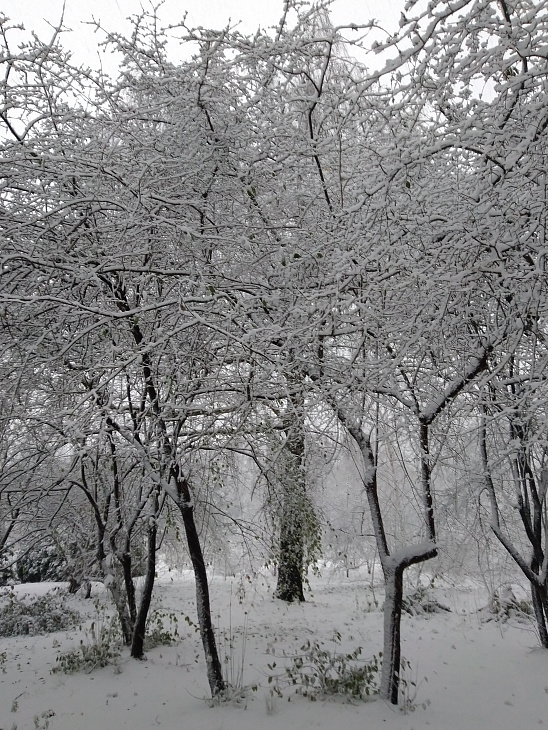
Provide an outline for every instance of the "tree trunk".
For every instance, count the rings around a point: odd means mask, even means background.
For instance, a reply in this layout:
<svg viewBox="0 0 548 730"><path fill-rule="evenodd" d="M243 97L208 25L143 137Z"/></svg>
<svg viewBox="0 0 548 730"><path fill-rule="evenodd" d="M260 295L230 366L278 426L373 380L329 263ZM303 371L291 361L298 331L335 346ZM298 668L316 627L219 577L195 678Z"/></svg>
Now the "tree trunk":
<svg viewBox="0 0 548 730"><path fill-rule="evenodd" d="M304 601L303 582L304 558L304 545L302 509L301 501L295 494L287 493L284 497L280 529L280 541L277 586L276 585L275 597L287 602Z"/></svg>
<svg viewBox="0 0 548 730"><path fill-rule="evenodd" d="M194 510L190 501L178 503L183 520L189 552L195 576L196 590L196 601L199 627L205 656L207 676L213 698L225 689L225 684L222 674L222 669L217 650L211 616L208 580L202 549L194 518Z"/></svg>
<svg viewBox="0 0 548 730"><path fill-rule="evenodd" d="M129 614L132 625L135 625L137 617L135 586L132 575L132 558L130 552L129 553L130 548L128 543L123 554L119 558L122 567L124 579L124 583L127 599Z"/></svg>
<svg viewBox="0 0 548 730"><path fill-rule="evenodd" d="M540 480L540 499L537 484L524 447L525 436L510 417L510 437L521 441L521 449L518 459L514 460L513 467L514 477L518 486L518 509L525 532L532 546L532 557L528 563L523 556L502 530L497 496L491 473L487 450L487 412L485 408L480 427L480 450L485 483L489 497L491 510L491 528L497 538L528 579L530 584L532 601L541 646L548 649L548 630L546 621L548 606L546 587L540 577L544 561L543 538L543 522L542 517L545 506L546 489L545 485L546 475L543 471ZM531 511L530 502L533 507Z"/></svg>
<svg viewBox="0 0 548 730"><path fill-rule="evenodd" d="M68 579L69 584L68 589L69 594L74 594L80 589L81 583L73 576L69 576L69 581Z"/></svg>
<svg viewBox="0 0 548 730"><path fill-rule="evenodd" d="M126 599L122 590L121 590L118 578L111 572L107 576L107 584L113 598L117 611L121 627L124 642L127 646L131 645L133 637L133 624L129 613Z"/></svg>
<svg viewBox="0 0 548 730"><path fill-rule="evenodd" d="M425 465L422 470L425 510L425 519L430 538L422 544L411 546L398 553L391 554L388 548L382 513L379 500L376 475L376 466L369 438L363 433L362 429L352 424L344 411L339 408L338 415L359 448L363 461L363 480L372 520L377 547L384 575L385 589L383 657L382 663L380 697L393 704L398 704L401 657L401 622L403 595L403 573L407 567L436 557L437 553L435 542L435 526L430 493L430 471ZM421 445L423 449L427 442L428 432L421 430Z"/></svg>
<svg viewBox="0 0 548 730"><path fill-rule="evenodd" d="M546 622L545 608L541 591L538 586L531 584L531 589L532 601L539 634L539 639L540 643L543 648L548 648L548 632Z"/></svg>
<svg viewBox="0 0 548 730"><path fill-rule="evenodd" d="M380 693L381 698L393 704L397 704L399 691L401 658L401 620L403 596L403 574L404 570L401 565L393 569L388 569L385 573L384 636L381 682Z"/></svg>
<svg viewBox="0 0 548 730"><path fill-rule="evenodd" d="M138 612L136 618L131 651L131 656L137 659L141 659L144 654L144 647L147 619L151 603L155 578L156 568L156 551L157 529L158 501L158 495L156 491L154 498L154 512L149 519L147 543L147 566L145 580Z"/></svg>
<svg viewBox="0 0 548 730"><path fill-rule="evenodd" d="M287 602L304 601L303 580L305 565L305 533L309 532L307 523L311 517L311 506L307 500L305 468L305 439L303 419L303 406L299 399L295 398L291 400L290 411L285 420L286 441L282 450L282 469L280 477L282 484L282 497L283 501L280 524L280 535L278 565L278 576L275 597Z"/></svg>
<svg viewBox="0 0 548 730"><path fill-rule="evenodd" d="M546 590L543 590L540 585L540 575L538 583L530 581L532 602L533 607L538 630L540 644L544 648L548 648L548 631L546 623ZM537 536L539 541L535 548L531 562L531 569L537 576L542 568L542 563L539 562L539 551L542 557L542 549L540 545L540 536ZM539 533L541 528L539 524Z"/></svg>

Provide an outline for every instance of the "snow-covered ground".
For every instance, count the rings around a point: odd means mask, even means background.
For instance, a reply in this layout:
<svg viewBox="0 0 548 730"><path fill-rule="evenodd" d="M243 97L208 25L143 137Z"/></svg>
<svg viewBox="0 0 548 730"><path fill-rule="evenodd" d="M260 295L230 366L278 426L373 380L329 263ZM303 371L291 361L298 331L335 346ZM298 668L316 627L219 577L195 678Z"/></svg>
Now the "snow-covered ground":
<svg viewBox="0 0 548 730"><path fill-rule="evenodd" d="M408 681L407 708L396 708L379 700L353 703L321 699L313 702L282 687L283 698L272 694L268 676L280 672L306 641L324 641L327 650L350 651L362 645L364 658L382 650L382 615L374 600L382 604L382 590L372 592L367 575L324 572L324 576L311 578L312 591L303 605L286 605L272 598L272 578L211 578L212 603L219 643L228 678L237 683L243 666L243 684L252 686L241 700L214 705L206 701L207 685L199 636L183 616L194 619L193 584L190 574L168 574L158 582L156 603L165 612L179 615L180 642L150 650L145 661L133 661L125 651L118 665L72 674L51 673L59 653L90 639L81 631L0 639L0 719L0 730L102 730L166 728L170 730L286 730L290 728L405 730L424 728L435 730L528 730L548 723L548 654L540 649L531 622L483 623L477 611L486 601L474 584L438 588L436 598L451 607L453 612L403 618L403 653L412 667L405 672ZM96 606L107 597L94 585L95 604L77 596L66 599L97 624L106 621L105 610ZM17 586L18 593L42 591L53 585ZM342 637L339 645L331 641L338 632ZM267 667L275 661L277 665L273 671Z"/></svg>

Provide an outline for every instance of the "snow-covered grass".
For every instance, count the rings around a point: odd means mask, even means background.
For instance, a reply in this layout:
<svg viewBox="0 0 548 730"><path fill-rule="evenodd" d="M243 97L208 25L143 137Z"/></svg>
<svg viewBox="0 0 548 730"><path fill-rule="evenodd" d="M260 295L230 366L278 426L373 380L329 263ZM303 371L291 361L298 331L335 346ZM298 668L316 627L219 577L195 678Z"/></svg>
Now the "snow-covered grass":
<svg viewBox="0 0 548 730"><path fill-rule="evenodd" d="M227 578L212 576L211 591L218 641L229 681L248 688L229 703L206 702L208 689L199 637L194 628L194 587L190 573L169 573L158 582L156 603L165 613L178 615L179 643L150 650L144 662L132 660L126 650L114 665L75 674L52 673L59 652L66 652L88 639L91 622L106 621L110 610L105 592L95 583L92 601L67 595L67 602L83 614L82 629L38 636L19 636L0 640L0 727L4 730L87 730L119 728L146 730L157 727L191 730L284 730L288 727L351 730L362 728L393 730L428 728L435 730L510 730L548 725L548 653L539 649L532 623L526 621L484 622L478 611L488 600L471 581L435 589L433 596L453 612L403 617L403 654L411 666L405 670L407 707L397 709L379 700L353 703L320 699L312 703L283 684L284 668L306 643L322 642L328 651L351 652L361 645L364 660L382 650L382 615L373 598L382 599L382 590L377 586L373 597L367 576L354 573L349 577L325 570L323 577L311 577L311 589L304 604L287 605L272 598L273 586L269 576ZM51 585L17 586L17 593L44 592ZM277 675L282 697L273 692L268 676Z"/></svg>

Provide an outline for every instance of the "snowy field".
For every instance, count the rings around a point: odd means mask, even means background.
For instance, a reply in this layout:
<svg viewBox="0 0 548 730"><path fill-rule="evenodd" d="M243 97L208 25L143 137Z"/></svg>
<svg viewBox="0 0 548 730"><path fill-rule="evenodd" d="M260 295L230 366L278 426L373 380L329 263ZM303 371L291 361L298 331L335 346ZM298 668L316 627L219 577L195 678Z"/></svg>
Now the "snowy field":
<svg viewBox="0 0 548 730"><path fill-rule="evenodd" d="M282 730L302 728L396 730L427 728L434 730L525 730L548 724L548 656L539 647L532 623L527 621L485 622L479 612L487 597L474 584L437 588L434 596L453 611L425 616L403 616L403 654L410 664L403 675L408 683L404 708L396 708L379 700L352 703L339 699L308 700L278 681L283 697L271 692L268 676L284 674L284 667L306 642L323 641L328 651L349 652L361 646L366 659L382 649L382 614L375 601L382 606L382 588L372 589L367 575L328 573L311 579L311 589L304 604L286 605L272 598L272 578L211 578L212 606L227 679L249 688L230 702L214 705L207 701L207 685L199 636L183 617L194 619L193 582L190 574L168 574L158 582L155 608L178 616L180 639L176 645L155 647L142 662L132 660L125 650L116 664L73 674L52 673L58 653L90 641L90 626L108 623L109 603L96 583L91 601L78 596L65 599L85 616L82 630L0 639L0 730L91 730L128 728L146 730L158 727L189 730ZM18 594L48 591L54 584L17 586ZM332 640L339 633L340 643Z"/></svg>

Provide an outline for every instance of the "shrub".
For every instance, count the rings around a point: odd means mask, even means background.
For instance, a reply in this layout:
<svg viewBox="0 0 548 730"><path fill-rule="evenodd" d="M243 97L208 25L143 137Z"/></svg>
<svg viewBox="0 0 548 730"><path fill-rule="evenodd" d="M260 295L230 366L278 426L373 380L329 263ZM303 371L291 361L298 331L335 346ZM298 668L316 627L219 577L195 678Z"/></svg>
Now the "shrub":
<svg viewBox="0 0 548 730"><path fill-rule="evenodd" d="M146 632L144 646L145 652L157 646L168 646L177 643L179 639L178 624L178 619L175 613L166 613L155 609L149 616L146 627Z"/></svg>
<svg viewBox="0 0 548 730"><path fill-rule="evenodd" d="M478 612L484 615L482 619L485 622L493 620L505 623L508 619L525 620L529 620L533 613L533 609L530 601L517 599L511 586L505 585L494 591L490 598L489 604Z"/></svg>
<svg viewBox="0 0 548 730"><path fill-rule="evenodd" d="M291 657L291 666L285 666L285 674L269 676L268 682L274 685L274 692L282 696L281 686L295 687L295 692L313 700L331 697L341 697L351 700L371 700L379 691L378 675L380 670L380 656L374 656L369 660L361 659L362 647L358 647L352 652L342 653L325 648L324 642L308 640L300 649L300 654ZM333 641L339 644L341 637L337 632ZM274 662L268 666L271 671L277 666Z"/></svg>
<svg viewBox="0 0 548 730"><path fill-rule="evenodd" d="M413 616L445 612L451 612L450 608L438 602L431 594L430 587L419 586L411 593L404 597L402 604L402 610Z"/></svg>
<svg viewBox="0 0 548 730"><path fill-rule="evenodd" d="M4 593L0 602L0 636L7 637L21 635L33 635L50 633L74 628L82 620L79 613L66 607L65 602L67 594L56 589L42 596L30 598L28 595L18 599L13 590Z"/></svg>
<svg viewBox="0 0 548 730"><path fill-rule="evenodd" d="M28 550L18 559L16 565L16 571L18 579L22 583L34 583L48 581L67 581L69 576L69 571L65 557L61 554L56 546L51 543L47 543Z"/></svg>
<svg viewBox="0 0 548 730"><path fill-rule="evenodd" d="M116 617L108 619L99 618L91 624L90 628L85 633L85 638L81 639L78 647L67 652L60 652L56 659L57 664L50 672L55 673L74 673L80 671L90 672L97 668L112 665L118 666L118 661L121 655L122 637Z"/></svg>
<svg viewBox="0 0 548 730"><path fill-rule="evenodd" d="M14 569L15 559L13 552L10 550L0 551L0 586L7 586L17 582L17 577Z"/></svg>

